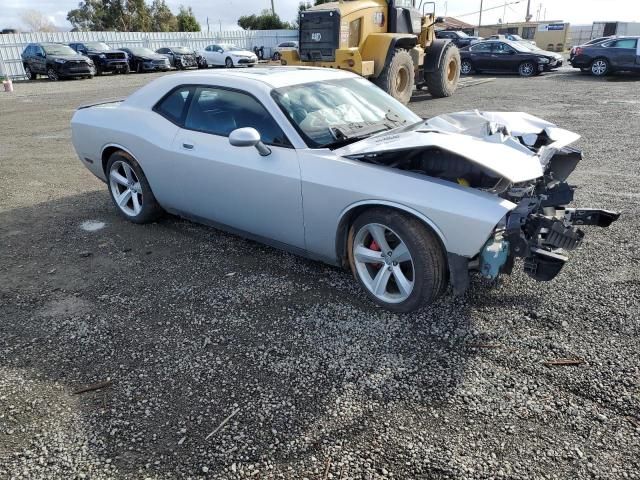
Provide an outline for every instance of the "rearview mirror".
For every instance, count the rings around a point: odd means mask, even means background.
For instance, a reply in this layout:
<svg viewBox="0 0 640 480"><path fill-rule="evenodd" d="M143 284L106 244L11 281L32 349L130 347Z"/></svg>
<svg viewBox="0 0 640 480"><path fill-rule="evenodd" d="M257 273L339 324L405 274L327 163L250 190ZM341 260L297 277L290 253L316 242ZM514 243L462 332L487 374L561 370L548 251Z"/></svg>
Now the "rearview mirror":
<svg viewBox="0 0 640 480"><path fill-rule="evenodd" d="M261 156L268 156L272 152L262 141L259 133L256 129L249 127L239 128L231 132L229 136L229 143L234 146L239 147L247 147L252 146L256 148Z"/></svg>

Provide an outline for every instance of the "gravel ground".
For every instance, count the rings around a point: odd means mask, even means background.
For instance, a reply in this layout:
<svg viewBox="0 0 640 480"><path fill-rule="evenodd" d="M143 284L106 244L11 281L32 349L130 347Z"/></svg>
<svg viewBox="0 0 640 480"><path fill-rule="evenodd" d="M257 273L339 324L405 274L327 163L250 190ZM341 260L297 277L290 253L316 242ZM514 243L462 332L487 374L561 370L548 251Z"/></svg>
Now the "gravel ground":
<svg viewBox="0 0 640 480"><path fill-rule="evenodd" d="M116 216L105 187L79 163L71 147L69 121L77 105L103 98L125 96L156 75L134 75L83 81L18 83L14 95L0 94L0 453L0 477L29 479L116 478L284 478L293 479L640 478L639 264L640 158L637 133L640 120L639 76L621 76L599 81L567 70L531 79L504 76L491 82L460 89L453 98L435 100L419 92L410 107L423 116L471 108L526 111L581 133L585 158L571 178L579 186L576 204L622 210L624 216L608 230L587 227L587 238L560 275L551 283L536 283L517 270L495 287L476 279L464 299L447 295L432 307L411 315L393 315L369 304L348 273L173 217L148 226L130 225ZM580 366L548 367L543 362L559 358L584 358ZM73 394L86 386L108 380L113 383L99 390Z"/></svg>

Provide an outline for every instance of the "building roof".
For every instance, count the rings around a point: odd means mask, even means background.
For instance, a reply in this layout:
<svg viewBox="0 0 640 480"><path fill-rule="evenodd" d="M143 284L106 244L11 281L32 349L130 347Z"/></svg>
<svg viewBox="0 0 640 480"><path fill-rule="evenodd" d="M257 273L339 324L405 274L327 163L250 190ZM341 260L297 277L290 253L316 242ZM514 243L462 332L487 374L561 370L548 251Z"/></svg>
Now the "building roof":
<svg viewBox="0 0 640 480"><path fill-rule="evenodd" d="M460 20L453 17L444 17L444 22L436 25L436 28L440 30L460 30L473 29L474 25L465 22Z"/></svg>

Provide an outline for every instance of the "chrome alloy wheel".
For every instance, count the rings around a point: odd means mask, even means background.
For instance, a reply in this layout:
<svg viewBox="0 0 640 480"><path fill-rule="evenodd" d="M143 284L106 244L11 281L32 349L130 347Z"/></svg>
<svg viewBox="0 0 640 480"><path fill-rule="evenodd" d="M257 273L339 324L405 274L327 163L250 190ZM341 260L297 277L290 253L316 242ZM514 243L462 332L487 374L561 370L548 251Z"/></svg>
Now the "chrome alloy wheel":
<svg viewBox="0 0 640 480"><path fill-rule="evenodd" d="M597 60L592 63L591 70L592 73L597 76L601 76L605 74L607 72L608 66L605 60Z"/></svg>
<svg viewBox="0 0 640 480"><path fill-rule="evenodd" d="M470 74L472 70L472 66L470 62L465 60L465 61L462 62L461 67L461 73L465 75Z"/></svg>
<svg viewBox="0 0 640 480"><path fill-rule="evenodd" d="M534 73L535 69L534 65L533 64L529 62L524 62L526 63L521 64L519 69L519 73L523 76L530 76Z"/></svg>
<svg viewBox="0 0 640 480"><path fill-rule="evenodd" d="M414 287L415 271L412 257L405 243L394 231L384 225L372 222L361 227L354 237L353 254L356 269L361 280L368 290L381 301L389 303L400 303L406 300L411 294Z"/></svg>
<svg viewBox="0 0 640 480"><path fill-rule="evenodd" d="M121 211L127 215L133 217L139 215L142 210L143 198L142 187L137 176L131 166L125 162L121 161L117 161L112 164L109 174L109 182L112 195Z"/></svg>

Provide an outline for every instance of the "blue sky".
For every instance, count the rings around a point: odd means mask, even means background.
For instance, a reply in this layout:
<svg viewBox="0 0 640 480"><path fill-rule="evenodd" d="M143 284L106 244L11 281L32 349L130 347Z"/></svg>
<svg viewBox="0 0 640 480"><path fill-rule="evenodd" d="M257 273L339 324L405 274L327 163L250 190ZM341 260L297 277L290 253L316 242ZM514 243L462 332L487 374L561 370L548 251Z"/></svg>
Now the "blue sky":
<svg viewBox="0 0 640 480"><path fill-rule="evenodd" d="M531 9L535 19L540 4L540 20L546 14L546 20L564 20L576 24L587 24L593 21L640 21L640 0L540 0L531 0ZM270 7L270 0L167 0L168 5L176 12L180 4L191 5L200 23L204 26L208 16L212 29L217 29L221 21L223 29L237 28L236 23L238 17L245 14L258 13L261 9ZM66 13L77 6L78 0L3 0L2 14L0 18L0 28L22 27L20 19L23 10L32 9L40 11L50 18L55 24L63 28L71 28L66 21ZM488 9L483 15L483 23L495 23L504 15L506 21L524 20L527 0L504 7L504 0L484 0L484 8ZM459 19L475 24L478 20L479 0L438 0L436 12L440 15L456 16L465 15ZM296 17L297 7L299 0L274 0L277 12L283 19L292 20ZM510 4L518 0L506 0Z"/></svg>

